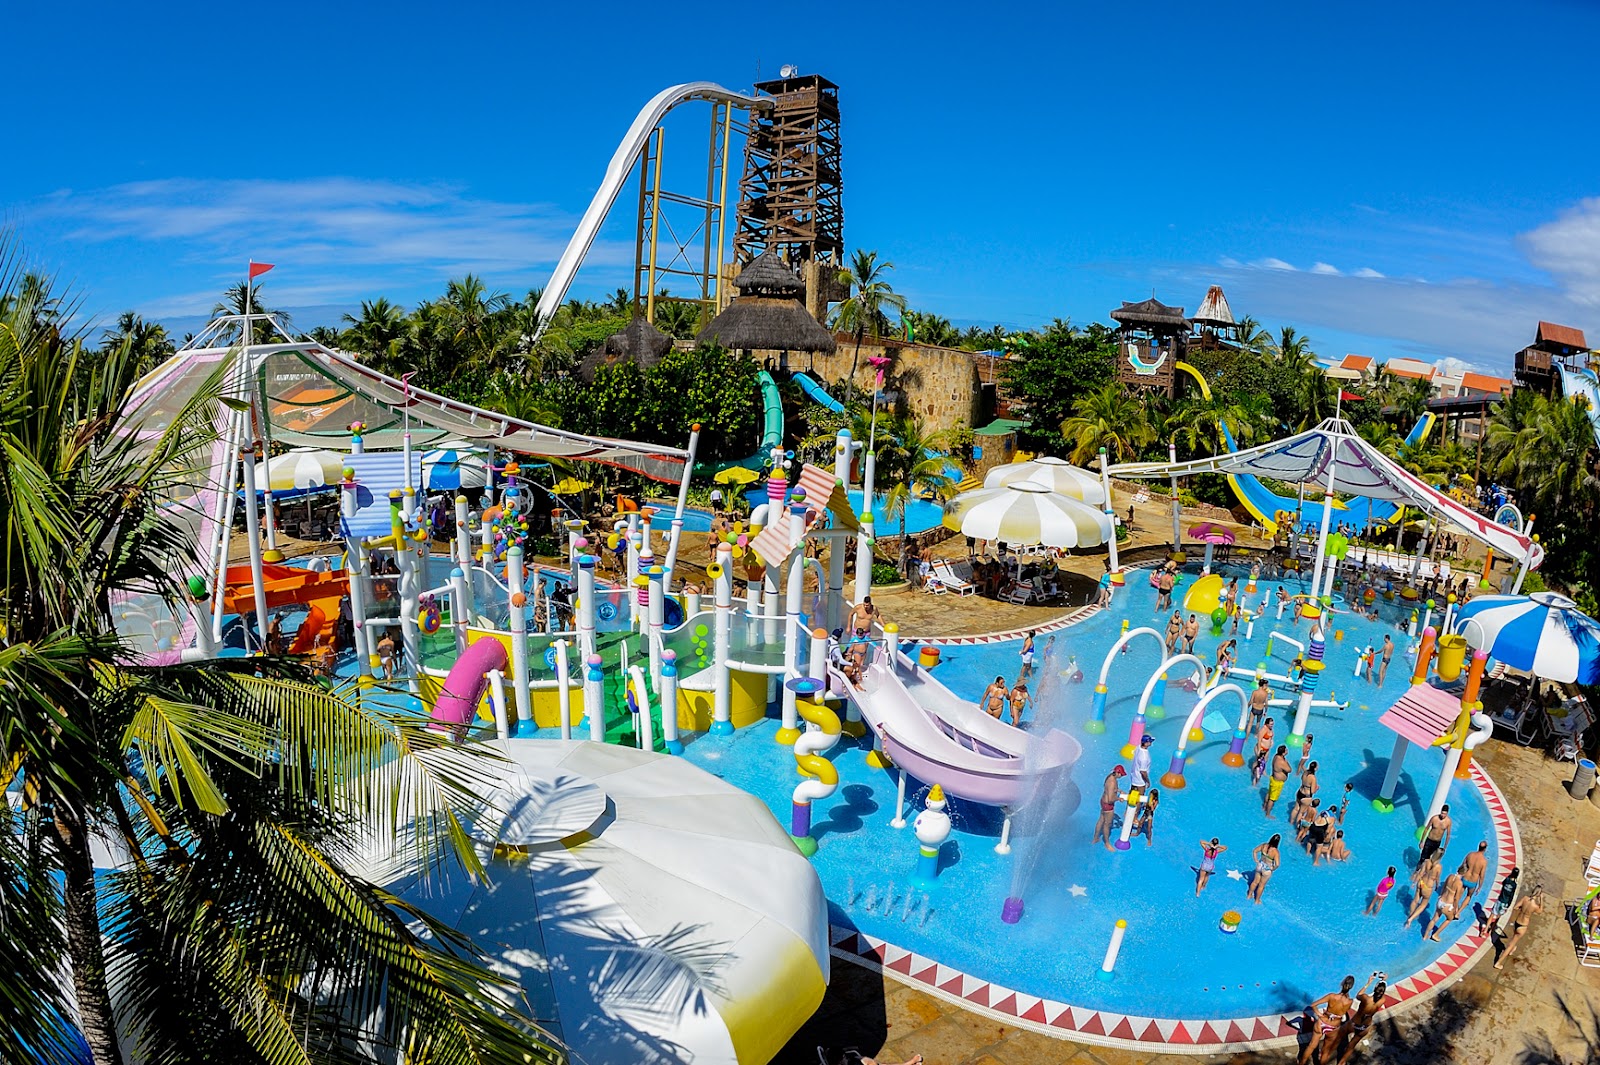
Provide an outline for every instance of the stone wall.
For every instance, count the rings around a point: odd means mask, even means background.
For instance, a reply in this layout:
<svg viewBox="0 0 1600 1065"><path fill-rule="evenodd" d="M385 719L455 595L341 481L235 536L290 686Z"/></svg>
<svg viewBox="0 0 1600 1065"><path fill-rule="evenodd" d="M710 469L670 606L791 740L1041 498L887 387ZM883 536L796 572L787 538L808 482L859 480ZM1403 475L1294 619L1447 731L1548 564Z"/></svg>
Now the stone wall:
<svg viewBox="0 0 1600 1065"><path fill-rule="evenodd" d="M918 345L887 340L876 343L867 340L861 344L854 382L856 393L870 395L874 385L875 371L868 359L887 355L892 361L886 369L885 390L904 393L906 407L922 418L928 431L933 432L978 424L982 413L979 375L970 351ZM793 372L805 372L831 391L848 376L855 351L854 337L837 334L838 350L832 354L752 352L764 365Z"/></svg>

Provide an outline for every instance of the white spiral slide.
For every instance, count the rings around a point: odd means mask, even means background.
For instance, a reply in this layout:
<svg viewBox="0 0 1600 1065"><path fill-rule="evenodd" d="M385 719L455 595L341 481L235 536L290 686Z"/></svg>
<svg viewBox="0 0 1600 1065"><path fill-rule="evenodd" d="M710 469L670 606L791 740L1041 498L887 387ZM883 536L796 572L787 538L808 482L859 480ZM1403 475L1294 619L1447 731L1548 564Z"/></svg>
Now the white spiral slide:
<svg viewBox="0 0 1600 1065"><path fill-rule="evenodd" d="M700 81L675 85L661 91L641 109L612 157L603 180L557 264L551 278L543 290L538 306L541 334L549 319L562 303L577 272L653 130L666 114L680 104L698 101L720 102L752 109L770 106L770 100L734 92L712 82Z"/></svg>

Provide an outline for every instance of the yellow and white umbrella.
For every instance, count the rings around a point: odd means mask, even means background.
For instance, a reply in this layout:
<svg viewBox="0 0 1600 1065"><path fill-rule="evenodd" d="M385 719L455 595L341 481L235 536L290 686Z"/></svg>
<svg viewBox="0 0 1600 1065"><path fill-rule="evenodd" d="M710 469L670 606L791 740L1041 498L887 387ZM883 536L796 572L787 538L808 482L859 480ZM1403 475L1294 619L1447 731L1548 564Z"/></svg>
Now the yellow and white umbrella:
<svg viewBox="0 0 1600 1065"><path fill-rule="evenodd" d="M469 824L482 852L490 851L487 882L473 883L457 869L423 876L409 862L408 841L372 836L364 874L469 935L524 990L534 1018L571 1047L573 1060L602 1065L640 1062L640 1045L674 1047L673 1059L704 1065L768 1062L820 1005L829 974L827 903L818 876L761 800L679 758L586 741L506 740L491 744L506 761L495 768L500 784Z"/></svg>
<svg viewBox="0 0 1600 1065"><path fill-rule="evenodd" d="M728 485L740 485L749 484L760 479L761 475L755 471L739 466L731 466L714 474L713 482Z"/></svg>
<svg viewBox="0 0 1600 1065"><path fill-rule="evenodd" d="M1060 458L1045 456L1030 460L996 467L985 476L984 487L990 489L1025 481L1044 485L1056 493L1097 505L1106 502L1105 492L1098 474L1073 465Z"/></svg>
<svg viewBox="0 0 1600 1065"><path fill-rule="evenodd" d="M970 537L1016 544L1039 545L1060 549L1096 546L1105 542L1114 534L1110 516L1083 501L1053 492L1048 485L1027 481L970 491L954 497L944 519L945 526Z"/></svg>
<svg viewBox="0 0 1600 1065"><path fill-rule="evenodd" d="M550 490L553 494L560 495L578 494L592 487L592 483L569 477L563 479L552 486Z"/></svg>
<svg viewBox="0 0 1600 1065"><path fill-rule="evenodd" d="M299 448L270 458L267 463L267 482L273 492L297 492L340 484L345 456L325 449Z"/></svg>

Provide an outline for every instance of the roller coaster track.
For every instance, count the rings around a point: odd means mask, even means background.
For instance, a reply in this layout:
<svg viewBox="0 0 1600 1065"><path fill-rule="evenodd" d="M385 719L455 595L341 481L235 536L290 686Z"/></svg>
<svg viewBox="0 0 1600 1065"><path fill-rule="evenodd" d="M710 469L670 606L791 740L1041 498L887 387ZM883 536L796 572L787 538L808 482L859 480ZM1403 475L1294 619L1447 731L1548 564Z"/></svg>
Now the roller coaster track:
<svg viewBox="0 0 1600 1065"><path fill-rule="evenodd" d="M576 274L652 132L667 113L681 104L693 102L725 103L751 109L768 107L772 103L768 99L736 93L712 82L700 81L675 85L661 91L641 109L611 158L603 180L560 258L550 279L543 290L538 306L541 334L552 315L562 304Z"/></svg>

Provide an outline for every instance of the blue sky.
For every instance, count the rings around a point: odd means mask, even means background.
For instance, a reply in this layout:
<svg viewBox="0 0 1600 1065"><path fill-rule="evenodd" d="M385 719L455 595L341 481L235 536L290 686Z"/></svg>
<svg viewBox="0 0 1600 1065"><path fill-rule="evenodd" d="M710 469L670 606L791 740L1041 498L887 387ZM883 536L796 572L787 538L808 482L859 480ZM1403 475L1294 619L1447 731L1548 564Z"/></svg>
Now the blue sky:
<svg viewBox="0 0 1600 1065"><path fill-rule="evenodd" d="M28 4L7 16L11 39L40 45L8 50L6 79L25 109L14 117L12 165L0 172L0 211L36 261L76 287L87 311L106 319L127 308L172 321L203 314L249 258L276 262L267 298L312 325L371 295L413 303L469 269L513 294L542 285L635 111L661 87L700 78L741 89L787 62L841 84L847 244L879 249L914 306L961 321L1033 326L1056 316L1102 321L1119 300L1156 295L1194 310L1208 283L1222 283L1237 313L1308 332L1320 353L1442 356L1503 370L1541 317L1582 327L1600 344L1600 141L1593 134L1600 82L1571 45L1600 38L1600 7L1589 3L978 5L931 2L912 5L707 5L703 9L633 5L87 5L65 22L60 9ZM631 283L632 203L624 193L573 291L591 297ZM703 187L704 110L672 119L666 168ZM820 11L814 31L761 11Z"/></svg>

